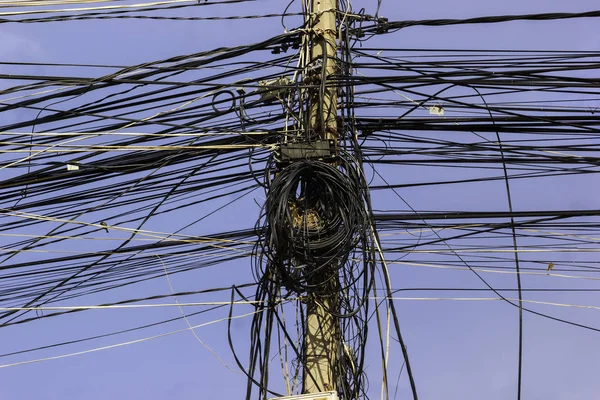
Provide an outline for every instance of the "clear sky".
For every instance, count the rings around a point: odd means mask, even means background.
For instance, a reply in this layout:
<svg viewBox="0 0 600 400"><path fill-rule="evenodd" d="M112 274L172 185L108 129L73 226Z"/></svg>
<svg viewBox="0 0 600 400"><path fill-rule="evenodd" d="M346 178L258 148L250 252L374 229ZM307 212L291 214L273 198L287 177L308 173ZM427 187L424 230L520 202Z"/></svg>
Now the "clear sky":
<svg viewBox="0 0 600 400"><path fill-rule="evenodd" d="M226 338L227 323L221 322L196 329L197 338L189 331L82 355L19 366L0 368L0 399L81 399L90 400L121 399L243 399L246 380L223 365L234 366ZM517 310L499 301L405 301L398 301L398 308L421 400L500 400L516 398L517 358ZM278 18L237 21L173 21L133 20L79 21L38 24L0 24L0 61L129 65L218 48L253 43L284 32ZM525 315L523 399L595 399L600 391L600 382L596 376L600 366L600 334ZM474 49L599 50L600 30L597 18L546 22L526 22L448 27L412 27L371 40L369 47L444 49ZM176 307L126 310L97 310L0 329L0 354L129 328L181 315ZM509 0L501 1L461 0L400 1L382 0L380 15L392 21L438 18L463 18L492 15L597 10L599 2L591 0ZM598 177L594 175L521 182L515 181L512 187L515 210L552 209L598 209ZM452 186L400 190L404 199L419 210L506 210L504 182L498 181L471 190ZM206 269L171 276L172 287L178 292L244 283L253 281L248 258ZM477 286L476 278L466 272L396 266L391 271L393 287ZM0 358L0 365L99 348L187 328L186 322L179 320L171 324L40 352ZM261 192L223 209L186 233L198 235L255 226ZM282 13L288 1L260 0L253 3L202 7L169 11L169 15L217 16ZM165 279L78 299L68 304L94 304L169 292L169 283ZM224 199L151 220L147 228L171 233L189 223L190 213L201 215L224 203ZM538 306L531 308L596 326L600 311ZM600 306L600 298L595 294L527 294L529 299ZM596 281L524 277L524 287L597 287ZM376 347L370 347L367 359L371 398L379 398L380 357ZM239 353L246 362L250 318L240 318L232 324ZM413 176L394 166L381 171L392 184L427 179L426 175ZM376 209L407 209L393 193L373 195ZM514 275L491 275L488 280L496 287L515 287ZM227 316L225 310L189 318L192 324L201 324ZM353 9L374 13L377 0L353 0ZM393 391L400 363L397 350L391 362ZM396 398L408 398L410 391L404 375ZM191 301L229 300L226 294L185 299ZM51 74L49 67L31 67L35 74ZM3 124L27 115L9 114ZM289 12L301 12L298 0L291 5ZM240 315L252 310L241 305L235 312ZM198 341L198 337L218 355L218 359ZM420 293L402 294L398 297L419 297ZM0 66L0 74L9 71L7 66ZM404 260L418 261L418 255ZM74 76L85 72L72 70Z"/></svg>

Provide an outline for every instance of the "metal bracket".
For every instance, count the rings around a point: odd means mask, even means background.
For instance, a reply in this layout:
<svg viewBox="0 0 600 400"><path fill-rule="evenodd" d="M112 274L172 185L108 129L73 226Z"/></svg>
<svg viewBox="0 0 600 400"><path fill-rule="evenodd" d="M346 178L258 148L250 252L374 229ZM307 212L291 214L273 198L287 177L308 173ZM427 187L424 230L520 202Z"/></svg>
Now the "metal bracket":
<svg viewBox="0 0 600 400"><path fill-rule="evenodd" d="M277 99L285 99L290 90L293 83L288 77L282 77L272 80L259 82L259 89L254 93L260 95L260 101L267 103L273 101Z"/></svg>

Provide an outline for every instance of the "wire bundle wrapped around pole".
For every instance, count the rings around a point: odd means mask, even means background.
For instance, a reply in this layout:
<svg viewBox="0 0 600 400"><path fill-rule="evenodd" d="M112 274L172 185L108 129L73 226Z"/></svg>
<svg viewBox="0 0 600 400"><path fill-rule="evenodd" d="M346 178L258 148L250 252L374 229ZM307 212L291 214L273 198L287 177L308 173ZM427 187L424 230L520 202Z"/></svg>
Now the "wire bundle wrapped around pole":
<svg viewBox="0 0 600 400"><path fill-rule="evenodd" d="M280 169L268 168L275 176L266 187L267 197L256 230L258 237L254 257L257 286L256 298L270 299L264 310L254 318L251 340L251 349L263 348L264 353L268 350L274 323L287 335L291 334L283 321L279 301L296 297L299 323L297 337L302 339L308 330L305 323L306 303L318 301L319 307L335 321L335 342L332 369L336 388L341 397L351 399L364 394L364 353L367 336L368 298L372 285L373 265L370 219L366 206L365 192L366 184L358 166L350 155L343 153L334 164L311 159L299 159ZM259 397L267 395L268 381L254 382L252 375L267 376L269 356L251 353L250 383L259 386ZM289 336L288 343L298 343L293 347L297 369L306 363L308 351L305 340L297 341ZM249 389L247 399L253 398Z"/></svg>
<svg viewBox="0 0 600 400"><path fill-rule="evenodd" d="M355 169L348 163L341 163L344 171L324 162L305 160L290 165L282 170L272 182L265 205L265 223L262 244L262 253L267 259L267 270L272 278L277 280L288 289L299 293L318 290L311 281L316 274L324 274L324 277L337 275L337 267L345 264L352 249L356 246L367 223L367 219ZM328 279L321 279L319 285L325 285Z"/></svg>

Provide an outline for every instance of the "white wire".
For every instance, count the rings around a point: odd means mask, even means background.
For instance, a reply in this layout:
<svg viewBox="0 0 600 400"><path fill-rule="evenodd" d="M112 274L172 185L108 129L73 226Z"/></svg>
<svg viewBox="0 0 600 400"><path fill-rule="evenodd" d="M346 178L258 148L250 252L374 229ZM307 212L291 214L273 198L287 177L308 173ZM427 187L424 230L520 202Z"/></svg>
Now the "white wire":
<svg viewBox="0 0 600 400"><path fill-rule="evenodd" d="M174 307L194 307L203 306L236 305L253 305L258 303L262 303L262 301L238 301L234 302L228 301L216 301L212 302L168 303L144 304L106 305L91 305L69 306L51 306L29 307L0 307L0 311L56 311L89 310L122 309L136 309L151 308Z"/></svg>
<svg viewBox="0 0 600 400"><path fill-rule="evenodd" d="M217 93L220 89L217 89L187 101L178 106L166 111L161 111L147 117L133 121L119 128L110 131L111 133L123 130L140 123L146 122L160 116L169 114L169 113L177 111L190 105L200 100L213 95ZM0 170L11 167L13 166L29 160L44 152L48 152L55 148L86 139L86 137L82 137L78 138L75 138L58 143L30 154L22 159L12 162L0 167ZM186 0L171 0L174 1L188 1ZM100 134L96 134L94 137L100 136ZM4 14L0 14L1 17Z"/></svg>
<svg viewBox="0 0 600 400"><path fill-rule="evenodd" d="M565 252L576 253L593 253L600 252L600 248L554 248L550 249L521 249L517 250L511 249L480 249L436 250L405 250L404 253L417 253L442 254L451 252L452 254L459 253L534 253L561 253Z"/></svg>
<svg viewBox="0 0 600 400"><path fill-rule="evenodd" d="M383 252L379 238L376 234L377 229L372 218L370 222L372 232L373 240L376 246L386 278L385 285L389 287L389 282L391 282L388 265ZM386 345L383 363L384 369L386 372L388 366L390 350L391 322L391 308L388 304L387 311L386 338ZM387 377L387 373L382 379L381 399L384 400L384 394L389 400L389 390L386 379ZM365 172L360 163L359 163L353 158L355 165L357 166L365 181L368 181L366 177ZM369 214L369 210L365 203L365 211ZM407 350L403 348L402 351L404 352Z"/></svg>
<svg viewBox="0 0 600 400"><path fill-rule="evenodd" d="M229 247L210 245L211 242L224 243L236 243L253 244L253 242L244 242L228 239L218 239L199 236L196 236L197 239L190 240L188 236L174 234L170 233L138 229L121 227L113 225L104 225L80 221L49 217L37 214L18 211L12 211L4 208L0 208L0 213L10 216L29 219L65 223L70 223L79 225L90 226L102 229L108 229L133 233L164 240L174 240L184 242L197 243L199 239L200 241L205 240L208 246L219 248L228 249ZM169 236L179 236L185 239L171 239L166 237ZM236 250L245 252L245 250L236 249Z"/></svg>
<svg viewBox="0 0 600 400"><path fill-rule="evenodd" d="M53 235L17 234L19 233L0 233L0 237L21 237L41 239L45 238L52 239L88 240L113 241L123 241L129 239L125 237L110 237L88 236ZM201 239L197 240L193 239L182 239L165 237L162 241L185 243L206 243L207 239ZM135 238L130 241L150 241L154 242L157 240L153 238ZM230 239L235 243L242 244L254 244L254 242L237 240ZM78 254L89 253L84 251L65 251L65 252ZM11 251L7 249L6 251Z"/></svg>
<svg viewBox="0 0 600 400"><path fill-rule="evenodd" d="M193 335L201 345L207 349L215 358L229 370L233 372L238 374L242 374L241 372L233 369L226 364L218 355L214 350L202 341L189 321L181 305L178 300L174 290L168 273L165 265L161 257L157 254L154 255L160 260L163 267L168 284L173 298L177 304L179 310L183 318L190 329Z"/></svg>
<svg viewBox="0 0 600 400"><path fill-rule="evenodd" d="M0 368L4 368L35 363L71 357L111 349L148 341L176 334L184 332L198 328L233 319L237 319L253 315L261 312L265 310L257 310L250 313L216 320L196 325L191 327L144 338L115 344L82 351L70 353L49 357L13 363L0 365Z"/></svg>
<svg viewBox="0 0 600 400"><path fill-rule="evenodd" d="M127 151L155 151L178 150L201 150L214 149L219 150L260 148L271 149L275 146L271 144L247 144L217 145L200 145L178 146L167 145L151 146L133 146L89 145L78 146L66 145L62 145L58 144L47 147L36 143L28 145L31 149L19 150L0 150L0 153L30 153L36 145L46 147L38 152L63 153L104 152ZM7 142L0 142L0 145L18 145L17 143ZM85 139L85 137L79 139L77 140Z"/></svg>
<svg viewBox="0 0 600 400"><path fill-rule="evenodd" d="M118 5L94 7L85 7L61 9L29 10L31 11L17 11L0 13L0 16L11 16L33 14L60 13L65 12L91 11L98 10L111 10L116 9L139 8L158 6L165 5L187 3L193 3L197 4L198 0L165 0L167 1L162 1L147 3L143 3L124 5Z"/></svg>
<svg viewBox="0 0 600 400"><path fill-rule="evenodd" d="M486 273L507 274L517 274L517 271L505 271L491 270L475 267L471 268L467 267L455 267L432 264L401 261L387 261L391 264L403 265L415 267L422 267L442 269L447 269L465 271L474 271ZM573 279L594 280L592 281L600 280L600 278L573 275L559 274L547 272L533 272L519 271L518 274L523 275L546 276L564 278Z"/></svg>
<svg viewBox="0 0 600 400"><path fill-rule="evenodd" d="M61 5L82 4L103 3L107 3L121 1L126 1L124 0L21 0L17 1L9 0L0 0L0 8L27 7L47 6L52 5Z"/></svg>
<svg viewBox="0 0 600 400"><path fill-rule="evenodd" d="M161 134L153 133L131 132L118 132L110 131L89 133L91 132L42 132L38 133L24 132L14 132L0 131L0 135L5 135L22 136L24 135L38 137L47 137L80 136L95 136L99 135L106 136L110 135L121 136L163 137L188 137L192 138L199 137L224 136L237 136L242 135L246 136L251 135L261 135L284 132L275 131L271 132L264 131L246 132L221 132L199 133L175 133Z"/></svg>
<svg viewBox="0 0 600 400"><path fill-rule="evenodd" d="M0 99L0 103L3 103L8 102L14 100L30 97L37 96L35 95L45 94L57 91L62 91L76 87L76 85L70 85L68 86L62 87L41 91L32 93L15 97L3 99ZM30 132L26 134L31 134L31 132Z"/></svg>

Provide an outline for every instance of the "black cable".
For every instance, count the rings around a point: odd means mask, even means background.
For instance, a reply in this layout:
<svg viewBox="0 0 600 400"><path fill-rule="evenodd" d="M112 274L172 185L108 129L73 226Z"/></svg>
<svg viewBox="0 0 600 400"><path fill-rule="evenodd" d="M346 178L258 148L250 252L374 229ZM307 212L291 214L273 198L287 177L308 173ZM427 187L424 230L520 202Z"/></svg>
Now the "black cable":
<svg viewBox="0 0 600 400"><path fill-rule="evenodd" d="M522 386L523 343L523 305L521 278L519 263L517 240L514 217L512 217L513 211L513 207L509 181L509 177L505 160L503 147L499 132L496 131L496 136L502 161L503 171L505 179L506 191L509 210L511 215L510 220L510 226L512 234L516 273L518 296L519 321L518 340L518 370L517 393L517 400L521 400ZM477 88L473 87L473 88L479 95L487 108L493 125L495 125L495 120L492 113L489 109L486 101Z"/></svg>

